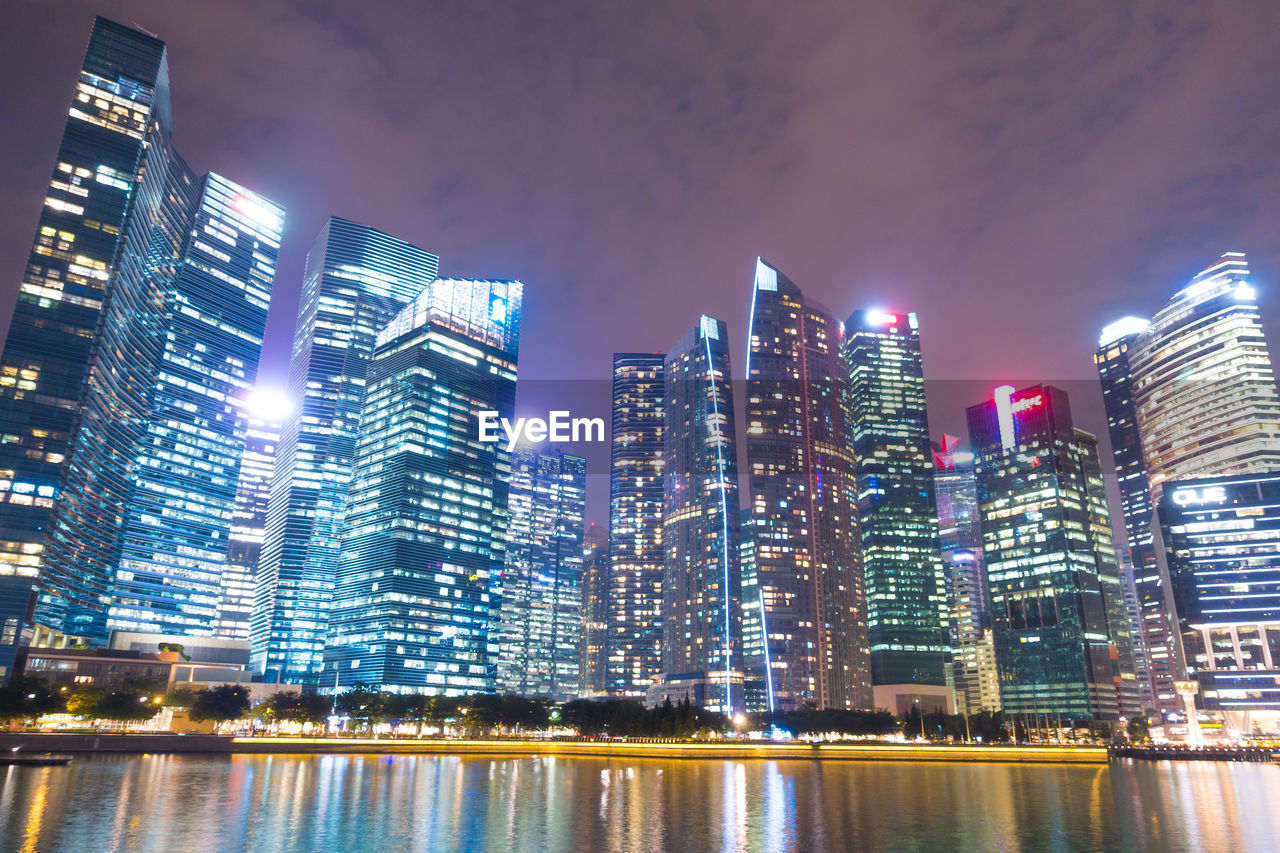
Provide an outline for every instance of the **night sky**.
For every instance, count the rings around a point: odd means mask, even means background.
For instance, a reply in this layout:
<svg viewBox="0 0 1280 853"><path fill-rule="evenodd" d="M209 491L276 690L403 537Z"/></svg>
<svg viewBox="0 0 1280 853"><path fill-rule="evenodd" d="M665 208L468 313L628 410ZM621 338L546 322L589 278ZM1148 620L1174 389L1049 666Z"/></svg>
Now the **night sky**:
<svg viewBox="0 0 1280 853"><path fill-rule="evenodd" d="M6 0L0 19L0 65L7 105L0 142L0 324L6 327L94 14L150 30L168 43L177 147L196 171L217 171L285 205L289 211L261 376L267 383L284 381L305 254L326 216L335 213L385 230L441 255L441 274L520 278L527 286L520 366L522 380L605 379L613 350L667 350L705 311L727 321L740 371L755 255L763 255L841 318L860 306L919 312L935 427L963 430L963 405L979 402L997 380L1053 380L1068 388L1085 427L1105 430L1091 357L1101 325L1126 313L1148 316L1197 271L1228 249L1249 252L1272 345L1280 318L1277 207L1280 197L1280 2L1039 3L512 2L179 3Z"/></svg>

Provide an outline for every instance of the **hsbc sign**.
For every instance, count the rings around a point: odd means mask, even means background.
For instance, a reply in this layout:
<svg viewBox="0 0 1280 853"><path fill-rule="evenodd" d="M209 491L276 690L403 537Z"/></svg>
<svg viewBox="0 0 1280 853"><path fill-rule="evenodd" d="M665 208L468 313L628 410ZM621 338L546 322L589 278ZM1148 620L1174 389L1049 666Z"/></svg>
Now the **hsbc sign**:
<svg viewBox="0 0 1280 853"><path fill-rule="evenodd" d="M1207 486L1199 488L1184 488L1175 490L1171 496L1172 501L1180 507L1197 506L1209 504L1221 504L1227 500L1227 493L1225 488L1220 486Z"/></svg>

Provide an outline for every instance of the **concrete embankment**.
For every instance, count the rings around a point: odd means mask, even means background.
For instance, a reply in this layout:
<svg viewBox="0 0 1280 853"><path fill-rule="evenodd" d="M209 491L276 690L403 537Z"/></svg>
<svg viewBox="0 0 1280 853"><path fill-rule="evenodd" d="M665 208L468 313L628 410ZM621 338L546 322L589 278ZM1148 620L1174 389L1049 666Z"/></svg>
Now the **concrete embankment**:
<svg viewBox="0 0 1280 853"><path fill-rule="evenodd" d="M0 750L36 753L304 754L422 754L476 756L538 756L682 759L895 761L1072 764L1107 764L1107 750L1100 747L1021 746L922 746L918 745L726 741L720 742L571 740L334 738L272 737L232 737L205 735L61 733L1 733Z"/></svg>

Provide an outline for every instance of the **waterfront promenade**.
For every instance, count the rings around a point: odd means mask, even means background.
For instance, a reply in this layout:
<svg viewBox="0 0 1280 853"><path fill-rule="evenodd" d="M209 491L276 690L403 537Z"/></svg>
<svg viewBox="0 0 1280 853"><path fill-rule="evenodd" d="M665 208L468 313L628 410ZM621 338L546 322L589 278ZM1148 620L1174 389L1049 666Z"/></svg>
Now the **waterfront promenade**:
<svg viewBox="0 0 1280 853"><path fill-rule="evenodd" d="M773 742L749 741L603 740L475 739L339 737L239 737L206 735L77 733L0 733L0 750L35 753L308 754L403 754L594 757L682 759L884 761L916 761L956 763L1106 764L1109 758L1105 748L1090 746L921 745L916 744Z"/></svg>

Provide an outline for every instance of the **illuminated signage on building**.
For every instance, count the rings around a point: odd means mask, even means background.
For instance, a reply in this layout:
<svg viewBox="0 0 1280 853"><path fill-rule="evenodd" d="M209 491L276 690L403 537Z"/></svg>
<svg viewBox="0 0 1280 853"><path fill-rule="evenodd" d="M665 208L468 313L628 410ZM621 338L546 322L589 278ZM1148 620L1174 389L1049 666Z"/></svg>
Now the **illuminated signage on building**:
<svg viewBox="0 0 1280 853"><path fill-rule="evenodd" d="M1226 501L1227 495L1225 488L1220 486L1209 486L1201 488L1184 488L1174 491L1171 496L1174 503L1182 507L1209 504L1219 504Z"/></svg>

